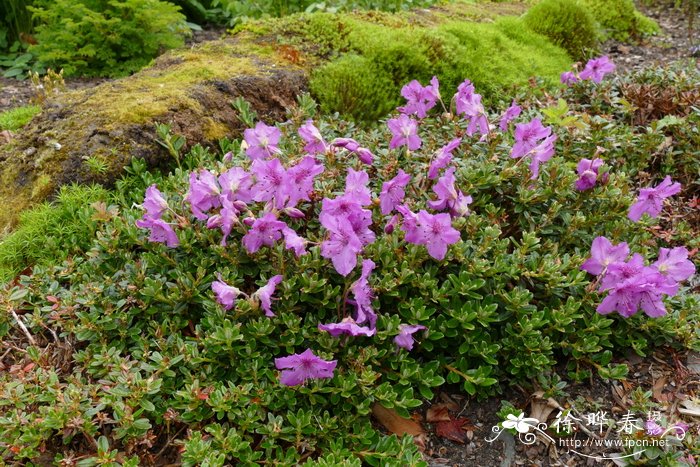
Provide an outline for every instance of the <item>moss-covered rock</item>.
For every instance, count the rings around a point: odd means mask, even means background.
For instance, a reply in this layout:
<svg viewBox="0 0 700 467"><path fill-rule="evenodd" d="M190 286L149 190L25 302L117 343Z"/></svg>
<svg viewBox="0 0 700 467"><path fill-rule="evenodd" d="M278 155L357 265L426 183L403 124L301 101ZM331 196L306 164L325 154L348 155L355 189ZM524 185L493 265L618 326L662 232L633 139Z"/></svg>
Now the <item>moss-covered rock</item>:
<svg viewBox="0 0 700 467"><path fill-rule="evenodd" d="M0 201L5 207L0 213L0 230L13 224L23 209L44 200L61 186L73 182L111 184L133 157L144 157L152 167L169 165L170 157L155 141L155 122L169 123L175 133L185 136L188 144L209 143L243 130L230 103L235 96L244 96L263 119L274 121L282 118L286 109L307 86L306 74L302 69L285 61L275 51L232 39L204 44L198 47L166 53L150 67L130 77L102 84L93 88L65 93L47 102L41 113L8 144L0 147ZM97 172L90 160L99 162L102 169Z"/></svg>

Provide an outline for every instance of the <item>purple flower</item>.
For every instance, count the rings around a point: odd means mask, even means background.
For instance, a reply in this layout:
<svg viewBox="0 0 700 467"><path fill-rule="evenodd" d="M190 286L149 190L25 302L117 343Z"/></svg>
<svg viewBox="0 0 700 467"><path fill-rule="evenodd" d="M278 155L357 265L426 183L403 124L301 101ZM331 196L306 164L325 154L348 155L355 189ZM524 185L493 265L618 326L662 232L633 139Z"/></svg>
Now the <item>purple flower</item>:
<svg viewBox="0 0 700 467"><path fill-rule="evenodd" d="M266 285L260 288L253 294L253 298L259 300L265 313L266 317L274 317L275 315L271 309L271 301L277 285L282 281L283 277L282 275L275 275L269 279Z"/></svg>
<svg viewBox="0 0 700 467"><path fill-rule="evenodd" d="M168 205L161 192L157 188L156 184L153 184L146 189L144 202L142 206L146 211L143 218L156 219L160 219L163 213L168 209Z"/></svg>
<svg viewBox="0 0 700 467"><path fill-rule="evenodd" d="M288 197L287 206L292 207L302 200L310 200L309 195L313 189L314 177L324 171L324 166L316 162L312 156L306 156L298 164L286 170L286 178L287 182L286 193Z"/></svg>
<svg viewBox="0 0 700 467"><path fill-rule="evenodd" d="M469 215L468 205L472 202L471 196L466 196L460 191L456 190L454 185L455 181L454 173L456 169L451 166L433 187L433 191L438 195L438 199L428 201L428 204L432 209L440 211L449 208L453 217L460 217Z"/></svg>
<svg viewBox="0 0 700 467"><path fill-rule="evenodd" d="M397 109L402 113L409 115L415 114L419 118L425 118L428 111L434 107L440 96L439 91L439 83L435 75L431 80L431 84L424 87L416 80L414 80L404 86L401 91L401 95L407 100L407 104L403 107Z"/></svg>
<svg viewBox="0 0 700 467"><path fill-rule="evenodd" d="M217 274L218 280L211 283L211 287L216 297L217 302L223 306L225 310L229 310L234 307L237 297L243 294L238 288L226 284L222 279L220 274Z"/></svg>
<svg viewBox="0 0 700 467"><path fill-rule="evenodd" d="M560 80L562 84L570 85L575 83L579 81L579 78L571 71L566 71L568 72L563 72L560 77Z"/></svg>
<svg viewBox="0 0 700 467"><path fill-rule="evenodd" d="M605 271L610 264L618 262L624 262L629 254L629 248L627 243L623 242L617 245L613 245L606 237L600 236L593 240L591 248L591 258L587 259L582 265L580 269L588 272L594 275L599 275Z"/></svg>
<svg viewBox="0 0 700 467"><path fill-rule="evenodd" d="M278 158L276 158L269 161L255 160L252 164L251 170L256 179L256 183L251 189L252 196L255 201L275 201L275 205L279 210L283 206L285 201L288 196L287 173Z"/></svg>
<svg viewBox="0 0 700 467"><path fill-rule="evenodd" d="M506 132L511 121L520 115L521 109L516 103L514 99L509 107L503 115L499 123L499 126L502 132Z"/></svg>
<svg viewBox="0 0 700 467"><path fill-rule="evenodd" d="M391 213L397 205L402 203L405 196L404 186L405 188L411 180L411 176L400 169L398 173L392 180L383 183L382 190L379 197L380 201L381 212L383 215L387 215Z"/></svg>
<svg viewBox="0 0 700 467"><path fill-rule="evenodd" d="M544 127L539 119L535 118L531 122L522 124L516 124L514 135L515 137L515 143L512 148L510 158L520 158L530 153L538 145L540 140L547 138L552 133L551 128L547 127Z"/></svg>
<svg viewBox="0 0 700 467"><path fill-rule="evenodd" d="M395 344L399 347L403 348L411 352L414 344L414 339L412 335L416 332L428 329L422 325L413 325L399 324L399 333L394 339Z"/></svg>
<svg viewBox="0 0 700 467"><path fill-rule="evenodd" d="M447 166L452 161L452 153L461 143L461 138L455 138L446 145L438 150L434 156L430 164L428 174L429 179L434 179L439 175L439 171Z"/></svg>
<svg viewBox="0 0 700 467"><path fill-rule="evenodd" d="M365 259L362 264L362 268L361 277L351 285L350 289L353 295L357 311L355 322L360 323L369 322L370 329L374 329L377 317L372 308L371 304L373 297L373 292L368 281L370 275L375 267L375 263L371 260Z"/></svg>
<svg viewBox="0 0 700 467"><path fill-rule="evenodd" d="M421 139L417 135L417 122L404 114L400 114L398 118L388 120L387 125L392 133L393 137L390 143L390 149L394 149L400 146L407 146L410 151L415 150L421 147L422 143Z"/></svg>
<svg viewBox="0 0 700 467"><path fill-rule="evenodd" d="M664 431L663 427L660 426L656 421L652 420L647 420L645 423L645 430L647 435L652 436L657 436L661 435Z"/></svg>
<svg viewBox="0 0 700 467"><path fill-rule="evenodd" d="M391 218L387 224L386 224L384 229L384 233L388 235L392 234L398 224L400 220L400 218L398 214L394 214Z"/></svg>
<svg viewBox="0 0 700 467"><path fill-rule="evenodd" d="M308 379L329 379L333 377L333 373L337 364L337 360L327 361L323 360L315 355L309 348L302 353L275 359L275 365L277 369L283 370L280 376L280 383L287 386L296 386L302 384Z"/></svg>
<svg viewBox="0 0 700 467"><path fill-rule="evenodd" d="M484 108L481 102L481 95L477 94L473 85L469 80L466 80L458 86L458 91L454 96L456 103L456 109L457 113L462 115L469 120L467 129L467 133L470 137L478 130L482 136L489 133L489 125L486 117Z"/></svg>
<svg viewBox="0 0 700 467"><path fill-rule="evenodd" d="M170 224L161 219L154 219L144 218L136 221L136 225L141 228L145 228L150 229L149 242L165 243L168 248L176 248L179 244L179 240L174 230Z"/></svg>
<svg viewBox="0 0 700 467"><path fill-rule="evenodd" d="M369 179L369 175L364 171L356 171L349 167L346 179L345 191L345 195L354 199L362 206L366 206L372 203L371 193L368 187Z"/></svg>
<svg viewBox="0 0 700 467"><path fill-rule="evenodd" d="M627 261L618 261L610 264L607 269L601 281L600 290L606 290L612 288L616 285L632 278L638 277L646 268L643 257L640 254L636 253Z"/></svg>
<svg viewBox="0 0 700 467"><path fill-rule="evenodd" d="M234 167L229 169L218 177L218 182L221 187L221 193L231 201L241 201L245 203L248 203L253 199L250 191L252 184L252 179L250 174L240 167Z"/></svg>
<svg viewBox="0 0 700 467"><path fill-rule="evenodd" d="M199 173L191 172L189 176L189 190L185 198L190 204L191 210L194 216L198 219L203 221L209 218L205 213L211 209L221 206L220 196L221 192L218 184L216 176L207 170L201 170Z"/></svg>
<svg viewBox="0 0 700 467"><path fill-rule="evenodd" d="M606 74L612 73L615 69L615 65L609 60L607 56L603 56L598 58L589 60L584 69L578 77L582 80L591 80L596 83L600 83Z"/></svg>
<svg viewBox="0 0 700 467"><path fill-rule="evenodd" d="M273 126L268 126L262 122L258 122L254 129L246 129L244 132L244 139L248 146L244 152L253 160L266 159L282 152L277 148L281 135L280 130Z"/></svg>
<svg viewBox="0 0 700 467"><path fill-rule="evenodd" d="M576 189L579 191L584 191L593 188L597 181L599 174L599 169L604 163L602 159L596 158L592 160L584 158L577 164L577 172L579 177L575 184Z"/></svg>
<svg viewBox="0 0 700 467"><path fill-rule="evenodd" d="M407 242L426 246L430 256L438 260L443 260L446 254L448 245L453 244L460 240L460 235L458 231L452 227L450 214L437 214L433 215L422 209L416 216L415 225L412 227L405 216L403 228L408 228L405 238Z"/></svg>
<svg viewBox="0 0 700 467"><path fill-rule="evenodd" d="M294 230L288 227L282 228L282 234L285 240L285 248L293 250L296 256L299 257L307 253L306 248L308 241L298 235Z"/></svg>
<svg viewBox="0 0 700 467"><path fill-rule="evenodd" d="M688 250L683 247L677 247L672 249L660 248L659 255L657 261L652 264L661 274L666 276L675 281L679 282L689 279L695 272L695 266L688 258Z"/></svg>
<svg viewBox="0 0 700 467"><path fill-rule="evenodd" d="M357 155L361 162L368 165L372 164L374 156L367 148L360 147L359 143L353 139L349 138L337 138L331 142L331 147L343 148Z"/></svg>
<svg viewBox="0 0 700 467"><path fill-rule="evenodd" d="M337 337L342 334L347 334L353 336L372 336L376 333L376 329L371 329L366 327L358 326L352 318L345 318L339 323L321 324L317 325L319 330L328 332L333 337Z"/></svg>
<svg viewBox="0 0 700 467"><path fill-rule="evenodd" d="M677 182L673 183L669 175L659 185L653 188L642 188L636 203L631 206L628 215L629 219L636 222L639 221L643 214L646 213L653 218L657 217L663 209L663 203L665 199L674 195L681 191L681 184Z"/></svg>
<svg viewBox="0 0 700 467"><path fill-rule="evenodd" d="M685 436L687 433L689 429L689 425L683 422L679 422L675 424L674 424L672 428L673 428L678 436Z"/></svg>
<svg viewBox="0 0 700 467"><path fill-rule="evenodd" d="M303 140L307 143L304 147L304 150L311 154L320 154L325 153L327 149L327 145L320 132L311 119L309 119L298 129L298 133Z"/></svg>
<svg viewBox="0 0 700 467"><path fill-rule="evenodd" d="M275 214L268 212L261 218L255 219L249 231L242 237L242 242L248 252L253 253L257 252L263 245L268 246L273 246L275 242L282 237L282 231L287 225L283 222L278 220Z"/></svg>
<svg viewBox="0 0 700 467"><path fill-rule="evenodd" d="M414 213L404 205L396 206L396 210L402 215L403 221L400 229L406 233L404 237L406 242L418 245L426 244L423 239L421 230L419 227L419 219L418 214Z"/></svg>
<svg viewBox="0 0 700 467"><path fill-rule="evenodd" d="M347 276L353 270L357 263L357 254L362 251L363 243L354 231L353 226L348 223L346 218L339 216L327 216L323 224L330 232L329 238L323 241L321 245L321 255L325 258L331 259L336 271L343 276Z"/></svg>
<svg viewBox="0 0 700 467"><path fill-rule="evenodd" d="M557 135L551 135L543 140L543 141L532 149L529 154L531 154L531 161L529 165L529 168L532 174L530 179L533 180L537 178L539 174L539 168L540 164L549 160L554 155L554 144L557 139Z"/></svg>
<svg viewBox="0 0 700 467"><path fill-rule="evenodd" d="M227 197L222 196L222 208L218 214L209 218L207 222L207 228L221 227L223 235L221 242L222 247L227 245L227 239L233 227L238 221L239 210L234 205Z"/></svg>

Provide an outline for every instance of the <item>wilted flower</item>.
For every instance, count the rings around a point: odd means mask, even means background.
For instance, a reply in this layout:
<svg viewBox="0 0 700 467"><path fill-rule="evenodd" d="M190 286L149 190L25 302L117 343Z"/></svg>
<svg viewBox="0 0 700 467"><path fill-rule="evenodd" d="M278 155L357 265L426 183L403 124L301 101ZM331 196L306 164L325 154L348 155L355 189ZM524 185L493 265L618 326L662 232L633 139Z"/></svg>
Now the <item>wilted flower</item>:
<svg viewBox="0 0 700 467"><path fill-rule="evenodd" d="M329 379L333 377L333 373L337 364L337 360L326 361L318 357L309 348L302 353L275 359L275 365L277 369L283 370L280 376L280 383L289 386L296 386L302 384L309 379Z"/></svg>
<svg viewBox="0 0 700 467"><path fill-rule="evenodd" d="M579 78L571 71L566 71L568 72L563 72L560 77L560 80L562 84L570 85L575 83L579 81Z"/></svg>
<svg viewBox="0 0 700 467"><path fill-rule="evenodd" d="M364 259L362 265L361 277L351 285L350 289L353 295L354 301L357 311L355 321L359 323L369 322L370 328L374 329L377 317L373 310L371 304L373 297L373 292L368 281L370 275L375 267L375 263L369 259Z"/></svg>
<svg viewBox="0 0 700 467"><path fill-rule="evenodd" d="M438 150L434 156L430 164L428 174L428 178L432 180L438 176L440 170L448 166L452 159L452 152L461 144L461 138L455 138L446 145Z"/></svg>
<svg viewBox="0 0 700 467"><path fill-rule="evenodd" d="M337 138L331 142L331 147L343 148L357 155L361 162L368 165L372 164L374 156L369 149L361 147L358 142L351 138Z"/></svg>

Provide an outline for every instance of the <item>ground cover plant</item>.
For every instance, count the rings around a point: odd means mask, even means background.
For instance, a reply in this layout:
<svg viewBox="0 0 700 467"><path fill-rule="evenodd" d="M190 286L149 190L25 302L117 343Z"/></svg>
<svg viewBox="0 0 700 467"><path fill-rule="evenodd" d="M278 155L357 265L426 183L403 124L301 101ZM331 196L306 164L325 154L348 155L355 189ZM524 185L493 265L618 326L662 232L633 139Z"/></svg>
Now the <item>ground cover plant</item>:
<svg viewBox="0 0 700 467"><path fill-rule="evenodd" d="M368 419L375 402L405 415L445 384L453 384L478 398L500 393L509 384L527 384L532 378L558 370L575 379L587 379L593 370L606 378L625 378L626 366L615 364L615 357L630 348L642 355L659 345L698 349L698 297L690 291L697 226L689 216L678 216L697 192L697 110L663 108L664 115L639 125L638 109L621 95L623 87L650 81L681 93L698 75L682 71L648 74L613 81L606 77L614 66L602 58L564 76L567 86L558 91L526 90L501 103L485 102L469 80L452 90L437 78L405 83L400 111L369 131L337 118L315 118L308 98L278 127L261 122L239 101L240 116L249 126L242 141L223 140L219 152L198 147L178 157L178 168L167 174L151 173L136 159L109 201L91 207L97 225L95 241L60 265L38 265L8 286L1 299L13 313L0 317L2 341L13 342L6 359L13 362L1 381L0 449L5 460L46 459L70 463L135 465L162 462L179 454L183 464L265 463L323 465L424 465L413 441L383 434ZM673 134L671 146L661 146Z"/></svg>

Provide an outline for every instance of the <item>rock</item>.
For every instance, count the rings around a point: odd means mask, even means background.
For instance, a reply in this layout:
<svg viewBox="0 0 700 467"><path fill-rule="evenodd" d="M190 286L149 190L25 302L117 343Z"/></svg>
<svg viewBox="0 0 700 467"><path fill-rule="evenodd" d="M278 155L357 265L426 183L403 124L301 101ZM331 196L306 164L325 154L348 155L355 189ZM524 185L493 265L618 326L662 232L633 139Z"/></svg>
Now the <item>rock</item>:
<svg viewBox="0 0 700 467"><path fill-rule="evenodd" d="M21 211L51 196L60 186L74 182L112 184L134 157L144 158L151 167L165 167L171 163L170 156L156 143L155 122L170 124L173 132L185 136L188 146L196 143L212 144L223 137L241 134L243 129L230 103L236 96L243 96L263 120L270 122L282 119L286 109L295 103L296 96L307 88L306 72L297 66L287 62L270 49L260 49L235 37L201 44L192 48L171 51L158 58L150 67L130 77L103 83L91 88L66 92L47 101L40 114L8 143L0 147L0 202L5 207L0 213L0 231L10 229ZM91 158L101 160L107 171L92 172L86 161Z"/></svg>

